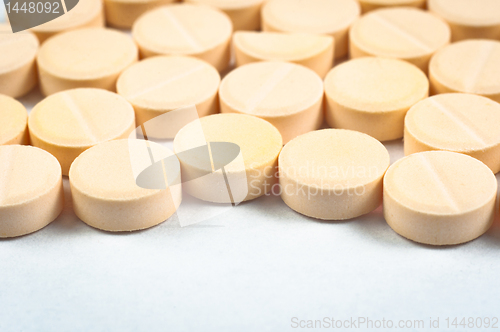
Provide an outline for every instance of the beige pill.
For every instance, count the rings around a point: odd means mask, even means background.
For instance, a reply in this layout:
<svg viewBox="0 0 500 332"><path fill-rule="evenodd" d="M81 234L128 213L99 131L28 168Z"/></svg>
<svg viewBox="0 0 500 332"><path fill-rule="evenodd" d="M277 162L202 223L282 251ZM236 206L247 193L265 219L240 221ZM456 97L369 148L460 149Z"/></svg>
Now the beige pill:
<svg viewBox="0 0 500 332"><path fill-rule="evenodd" d="M435 54L430 62L429 71L429 76L431 87L431 94L436 94L452 92L475 93L490 98L500 103L500 42L487 40L467 40L451 44Z"/></svg>
<svg viewBox="0 0 500 332"><path fill-rule="evenodd" d="M500 172L500 132L497 127L500 122L500 104L484 97L470 94L442 94L423 100L411 108L406 117L405 122L404 151L406 155L424 151L437 150L443 150L467 154L483 162L495 173Z"/></svg>
<svg viewBox="0 0 500 332"><path fill-rule="evenodd" d="M88 87L99 88L114 91L119 74L138 59L138 53L136 45L126 34L112 29L92 28L87 28L61 33L46 41L40 49L37 58L41 91L44 95L48 95L65 90L82 87Z"/></svg>
<svg viewBox="0 0 500 332"><path fill-rule="evenodd" d="M176 2L178 0L104 0L104 4L106 16L106 22L111 26L130 29L135 21L144 13L155 8Z"/></svg>
<svg viewBox="0 0 500 332"><path fill-rule="evenodd" d="M329 36L303 33L285 33L263 32L236 32L233 36L233 43L235 50L236 67L258 61L284 61L296 63L307 67L313 70L323 78L333 66L334 62L334 45L333 38Z"/></svg>
<svg viewBox="0 0 500 332"><path fill-rule="evenodd" d="M382 202L382 179L390 163L388 151L380 142L365 134L349 130L335 129L327 129L311 132L296 138L284 146L279 158L279 176L281 197L286 204L295 211L310 217L326 220L341 220L350 219L370 212L378 207Z"/></svg>
<svg viewBox="0 0 500 332"><path fill-rule="evenodd" d="M322 34L333 36L335 41L335 58L341 58L347 55L348 49L348 30L354 21L359 17L361 9L357 1L353 0L309 0L305 1L301 0L269 0L264 5L262 11L262 22L264 31L287 32L298 32Z"/></svg>
<svg viewBox="0 0 500 332"><path fill-rule="evenodd" d="M64 202L64 194L62 182L61 167L55 158L47 152L31 146L11 145L0 146L0 238L20 236L34 232L44 227L57 218L63 208Z"/></svg>
<svg viewBox="0 0 500 332"><path fill-rule="evenodd" d="M39 43L35 35L27 31L13 33L9 25L5 24L0 24L0 94L4 94L16 98L24 95L30 91L37 83L37 77L35 60L39 45Z"/></svg>
<svg viewBox="0 0 500 332"><path fill-rule="evenodd" d="M149 161L149 152L156 162L162 162L162 159L174 155L171 151L153 142L126 139L107 142L97 145L87 150L78 157L72 165L69 174L73 206L76 215L87 224L98 229L115 232L140 230L154 226L164 221L174 214L181 202L182 197L180 184L164 189L145 189L137 186L133 168L135 163L141 164ZM168 174L176 179L167 180L180 182L180 171L169 169ZM141 155L145 160L140 160Z"/></svg>
<svg viewBox="0 0 500 332"><path fill-rule="evenodd" d="M0 94L0 145L21 144L29 144L29 137L27 125L28 116L26 108L21 103L10 97Z"/></svg>
<svg viewBox="0 0 500 332"><path fill-rule="evenodd" d="M31 112L28 120L30 136L32 144L49 152L57 158L61 165L63 174L67 176L71 164L77 156L87 149L97 144L111 140L128 137L135 127L134 111L132 107L125 99L118 95L101 89L81 88L61 92L47 97L35 106Z"/></svg>
<svg viewBox="0 0 500 332"><path fill-rule="evenodd" d="M476 39L480 38L495 39L500 39L500 2L496 0L429 0L428 6L430 11L438 15L447 21L451 28L453 41L457 41L467 39Z"/></svg>
<svg viewBox="0 0 500 332"><path fill-rule="evenodd" d="M374 11L365 15L352 26L349 33L350 43L350 56L354 58L371 55L405 60L415 65L427 73L430 59L435 52L450 42L451 34L449 26L441 19L420 9L412 8L399 8L395 7Z"/></svg>
<svg viewBox="0 0 500 332"><path fill-rule="evenodd" d="M365 133L381 141L393 140L403 137L405 116L410 107L422 99L428 97L429 83L425 74L415 66L404 61L392 59L369 57L364 57L346 62L334 68L325 79L325 90L327 105L327 123L334 128L350 129Z"/></svg>
<svg viewBox="0 0 500 332"><path fill-rule="evenodd" d="M270 122L280 131L284 144L300 135L319 128L323 120L323 82L317 74L308 68L295 64L283 62L257 62L240 67L229 73L222 81L219 93L222 113L238 113L256 116Z"/></svg>
<svg viewBox="0 0 500 332"><path fill-rule="evenodd" d="M387 222L394 231L404 237L417 242L433 245L453 245L470 241L484 234L489 228L493 222L497 189L497 181L491 170L478 160L462 154L443 151L433 151L411 155L398 161L390 167L384 179L384 215Z"/></svg>
<svg viewBox="0 0 500 332"><path fill-rule="evenodd" d="M424 9L426 6L426 0L358 0L361 6L362 13L366 13L370 11L382 8L391 7L396 7L403 6L420 8Z"/></svg>
<svg viewBox="0 0 500 332"><path fill-rule="evenodd" d="M206 61L221 71L225 70L228 66L230 61L230 43L232 32L232 24L229 18L222 12L214 8L207 6L187 4L178 4L174 5L164 6L148 12L140 17L134 24L132 30L133 38L139 46L141 57L148 57L156 55L187 55L194 56Z"/></svg>

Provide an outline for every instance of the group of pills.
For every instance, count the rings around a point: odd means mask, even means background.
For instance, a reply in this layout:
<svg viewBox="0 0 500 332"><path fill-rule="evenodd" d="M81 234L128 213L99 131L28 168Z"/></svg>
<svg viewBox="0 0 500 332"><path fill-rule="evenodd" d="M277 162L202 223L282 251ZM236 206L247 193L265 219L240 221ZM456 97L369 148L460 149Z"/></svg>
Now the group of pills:
<svg viewBox="0 0 500 332"><path fill-rule="evenodd" d="M497 183L494 173L500 172L500 0L186 0L183 4L168 0L143 1L139 0L83 0L68 14L25 32L11 34L7 25L0 26L0 237L12 237L32 233L57 218L63 207L62 175L69 176L75 214L90 226L109 231L130 231L151 227L171 217L180 205L183 191L201 200L217 203L234 203L227 184L245 178L244 202L265 195L278 186L282 199L291 209L310 217L328 220L346 220L371 212L383 203L384 215L391 228L408 239L432 245L449 245L471 241L484 233L494 220ZM200 119L177 129L173 152L150 140L135 139L138 131L147 138L162 138L162 128L151 124L155 118L194 104ZM199 126L205 142L232 142L239 147L243 161L214 168L215 158L211 163L183 152L199 148ZM131 164L131 155L140 156L163 172L165 182L162 189L144 189L136 184L137 165ZM27 94L37 83L45 98L28 114L24 106L14 99ZM381 142L404 138L405 157L391 165L388 151ZM179 168L166 162L177 155ZM103 26L131 29L131 37L125 32ZM332 66L349 54L350 60ZM325 121L332 129L320 129Z"/></svg>

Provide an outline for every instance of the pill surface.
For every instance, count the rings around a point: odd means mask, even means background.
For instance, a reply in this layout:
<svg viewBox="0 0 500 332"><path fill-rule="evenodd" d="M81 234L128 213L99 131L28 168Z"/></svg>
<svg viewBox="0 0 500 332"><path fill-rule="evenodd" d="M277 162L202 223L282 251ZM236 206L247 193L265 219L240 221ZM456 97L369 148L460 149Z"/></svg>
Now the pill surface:
<svg viewBox="0 0 500 332"><path fill-rule="evenodd" d="M31 146L13 145L2 145L0 149L0 238L20 236L34 232L44 227L57 218L63 208L64 202L64 194L62 182L61 167L55 158L45 151Z"/></svg>
<svg viewBox="0 0 500 332"><path fill-rule="evenodd" d="M262 11L262 22L264 31L285 32L300 32L332 35L335 40L335 57L340 58L346 56L348 51L348 29L359 16L361 10L358 2L351 0L338 0L334 1L326 0L269 0L264 5Z"/></svg>
<svg viewBox="0 0 500 332"><path fill-rule="evenodd" d="M21 103L10 97L0 94L0 145L21 144L29 144L29 137L27 125L28 117L27 110Z"/></svg>
<svg viewBox="0 0 500 332"><path fill-rule="evenodd" d="M29 131L32 144L49 152L57 158L61 165L63 174L67 176L71 164L76 157L87 149L97 144L111 140L128 137L135 127L135 121L133 108L125 99L118 95L101 89L81 88L61 92L47 97L35 106L29 115Z"/></svg>
<svg viewBox="0 0 500 332"><path fill-rule="evenodd" d="M176 2L176 0L150 0L146 1L140 0L104 0L104 4L106 15L106 21L108 25L120 28L126 28L130 29L135 21L144 13L158 7Z"/></svg>
<svg viewBox="0 0 500 332"><path fill-rule="evenodd" d="M187 55L194 56L206 61L221 71L225 70L228 66L230 61L230 43L232 32L232 24L229 18L222 12L214 8L207 6L187 4L175 4L177 5L164 6L148 12L140 17L134 24L132 30L133 38L139 46L141 57L148 57L156 55Z"/></svg>
<svg viewBox="0 0 500 332"><path fill-rule="evenodd" d="M350 37L350 57L355 58L368 55L400 59L405 60L415 65L427 73L430 59L435 52L450 42L451 34L449 26L441 19L420 9L412 8L396 8L379 9L366 14L353 25L349 33Z"/></svg>
<svg viewBox="0 0 500 332"><path fill-rule="evenodd" d="M222 113L238 113L256 116L270 122L280 131L284 144L300 135L319 128L323 119L323 83L320 77L310 69L295 64L283 62L257 62L240 67L234 70L225 77L221 84L219 93Z"/></svg>
<svg viewBox="0 0 500 332"><path fill-rule="evenodd" d="M350 129L365 133L381 141L393 140L403 137L405 116L410 107L428 96L429 83L425 74L415 66L404 61L392 59L369 57L364 57L346 62L334 68L325 79L325 90L327 106L327 123L334 128Z"/></svg>
<svg viewBox="0 0 500 332"><path fill-rule="evenodd" d="M99 28L87 28L61 33L46 41L40 49L37 58L41 91L44 95L48 95L65 90L82 87L92 87L115 91L116 81L120 73L138 59L138 53L137 48L133 41L125 34L116 30Z"/></svg>
<svg viewBox="0 0 500 332"><path fill-rule="evenodd" d="M417 242L433 245L453 245L470 241L480 236L487 231L493 222L497 189L497 181L491 170L478 160L462 154L444 151L433 151L411 155L398 161L390 167L384 179L384 215L387 222L394 231L404 237Z"/></svg>
<svg viewBox="0 0 500 332"><path fill-rule="evenodd" d="M349 130L335 129L327 129L311 132L296 138L284 146L279 158L279 177L281 196L284 202L295 211L310 217L326 220L341 220L350 219L370 212L378 207L382 202L382 179L390 163L388 151L380 142L365 134Z"/></svg>
<svg viewBox="0 0 500 332"><path fill-rule="evenodd" d="M373 10L381 8L390 7L403 6L407 6L421 8L425 8L426 0L359 0L363 14Z"/></svg>

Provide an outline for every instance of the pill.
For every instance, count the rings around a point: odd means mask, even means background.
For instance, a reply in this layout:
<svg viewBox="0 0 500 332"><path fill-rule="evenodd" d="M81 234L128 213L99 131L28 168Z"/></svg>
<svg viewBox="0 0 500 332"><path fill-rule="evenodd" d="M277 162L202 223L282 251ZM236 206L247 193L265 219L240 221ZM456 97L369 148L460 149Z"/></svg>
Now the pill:
<svg viewBox="0 0 500 332"><path fill-rule="evenodd" d="M119 28L130 29L135 21L144 13L148 11L164 5L168 5L178 0L151 0L147 1L137 0L130 0L126 1L120 0L104 0L104 4L106 16L106 22L111 26Z"/></svg>
<svg viewBox="0 0 500 332"><path fill-rule="evenodd" d="M359 131L367 134L381 141L387 141L402 138L404 133L404 118L410 107L428 96L429 83L425 74L415 66L402 60L371 57L364 57L348 61L332 69L325 79L325 91L327 107L326 116L328 124L332 127Z"/></svg>
<svg viewBox="0 0 500 332"><path fill-rule="evenodd" d="M453 41L458 41L466 39L475 39L479 38L496 39L500 39L500 2L496 0L478 0L474 1L468 0L429 0L428 5L429 10L447 21L451 28Z"/></svg>
<svg viewBox="0 0 500 332"><path fill-rule="evenodd" d="M368 13L352 25L349 33L350 43L350 57L355 58L369 55L375 56L402 59L416 65L426 73L428 72L428 66L432 55L441 48L450 42L451 34L449 26L441 19L420 9L400 7L382 9Z"/></svg>
<svg viewBox="0 0 500 332"><path fill-rule="evenodd" d="M181 185L169 186L165 185L165 189L147 189L139 187L136 183L133 167L150 162L150 154L155 162L161 162L165 158L172 156L172 152L158 144L148 141L123 139L101 143L83 152L72 165L69 174L71 192L75 214L85 223L95 228L112 232L140 230L154 226L170 218L180 205L182 197ZM180 169L169 169L168 174L172 177L180 178ZM180 179L168 179L168 181L180 181Z"/></svg>
<svg viewBox="0 0 500 332"><path fill-rule="evenodd" d="M30 32L26 31L16 33L12 33L11 28L6 24L0 24L0 94L4 94L16 98L24 95L30 91L37 84L37 77L35 60L39 45L39 43L35 35Z"/></svg>
<svg viewBox="0 0 500 332"><path fill-rule="evenodd" d="M225 70L228 66L230 61L230 44L232 33L232 23L225 13L209 6L186 4L176 4L158 8L150 11L141 16L134 24L132 28L132 35L139 47L141 57L148 57L156 55L190 55L206 61L221 71Z"/></svg>
<svg viewBox="0 0 500 332"><path fill-rule="evenodd" d="M281 136L278 130L268 122L257 117L240 114L214 114L189 123L179 131L174 140L174 151L179 158L182 173L185 192L196 198L206 201L220 203L231 203L251 200L269 193L272 187L277 184L277 160L283 144ZM199 128L203 129L202 133L207 143L211 144L219 142L236 144L239 148L242 162L235 158L223 156L216 156L220 159L229 159L218 167L210 163L206 164L203 159L183 152L192 150L200 146L199 139ZM195 178L191 175L205 170L213 173L187 182L184 177ZM222 154L230 152L222 146ZM211 159L214 159L213 148Z"/></svg>
<svg viewBox="0 0 500 332"><path fill-rule="evenodd" d="M438 95L424 100L413 106L408 113L405 120L404 150L406 155L431 150L443 150L467 154L483 162L495 173L500 172L500 132L497 127L500 122L500 104L484 97L470 94L452 93Z"/></svg>
<svg viewBox="0 0 500 332"><path fill-rule="evenodd" d="M334 45L333 38L329 36L303 33L286 33L264 32L236 32L233 36L233 42L235 53L236 66L244 65L252 62L263 61L284 61L296 63L307 67L315 71L322 79L334 65Z"/></svg>
<svg viewBox="0 0 500 332"><path fill-rule="evenodd" d="M19 102L8 96L0 94L0 145L21 144L29 144L29 137L27 125L28 115L26 108Z"/></svg>
<svg viewBox="0 0 500 332"><path fill-rule="evenodd" d="M85 28L61 33L48 40L41 46L37 58L41 91L44 95L48 95L65 90L82 87L89 87L105 89L115 91L116 82L120 73L129 66L137 61L138 55L137 47L129 36L116 30L100 28Z"/></svg>
<svg viewBox="0 0 500 332"><path fill-rule="evenodd" d="M470 241L480 236L487 231L493 222L497 189L497 181L491 170L481 162L466 155L445 151L430 151L411 155L396 162L389 168L384 179L384 215L387 222L392 229L401 236L420 243L435 245L453 245Z"/></svg>
<svg viewBox="0 0 500 332"><path fill-rule="evenodd" d="M319 128L323 120L323 82L317 74L308 68L295 64L283 62L257 62L239 67L228 74L222 81L219 92L219 96L222 113L240 113L259 117L270 122L280 131L284 144L300 135Z"/></svg>
<svg viewBox="0 0 500 332"><path fill-rule="evenodd" d="M44 227L57 218L63 209L64 201L64 194L62 182L61 167L54 157L45 151L34 147L21 145L2 145L0 149L0 238L20 236L34 232Z"/></svg>
<svg viewBox="0 0 500 332"><path fill-rule="evenodd" d="M404 6L415 7L424 9L426 5L426 0L357 0L360 2L362 13L366 13L373 10L382 8L400 6Z"/></svg>
<svg viewBox="0 0 500 332"><path fill-rule="evenodd" d="M285 145L279 157L279 178L281 198L293 210L309 217L326 220L341 220L350 219L370 212L378 207L382 202L382 179L390 163L389 153L379 141L363 133L340 129L325 129L308 133L296 138Z"/></svg>
<svg viewBox="0 0 500 332"><path fill-rule="evenodd" d="M353 0L310 0L306 1L300 0L269 0L264 5L262 9L262 23L264 31L279 32L299 32L324 34L333 36L335 41L335 58L341 58L347 55L348 49L348 30L354 21L359 17L361 9L357 1Z"/></svg>
<svg viewBox="0 0 500 332"><path fill-rule="evenodd" d="M44 99L36 105L31 112L28 121L29 131L32 144L49 152L57 158L61 165L63 174L67 176L71 164L76 157L87 149L97 144L111 140L128 137L135 127L135 121L133 107L122 97L114 93L101 89L83 88L64 91L54 94Z"/></svg>
<svg viewBox="0 0 500 332"><path fill-rule="evenodd" d="M454 92L472 93L488 97L500 103L500 59L500 42L488 40L465 40L450 45L444 48L435 54L431 60L429 68L429 77L431 90L431 94L436 94Z"/></svg>

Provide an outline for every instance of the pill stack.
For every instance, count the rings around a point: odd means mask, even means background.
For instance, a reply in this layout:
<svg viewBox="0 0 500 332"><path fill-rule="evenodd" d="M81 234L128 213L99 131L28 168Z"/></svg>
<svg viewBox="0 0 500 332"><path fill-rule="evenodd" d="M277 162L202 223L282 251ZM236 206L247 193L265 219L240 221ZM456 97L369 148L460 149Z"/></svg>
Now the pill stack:
<svg viewBox="0 0 500 332"><path fill-rule="evenodd" d="M284 203L301 215L324 220L349 220L371 212L381 206L388 226L405 238L429 245L454 245L470 241L487 232L496 215L497 179L500 165L500 0L259 0L81 0L69 13L26 31L13 34L7 24L0 25L0 237L18 237L39 230L58 217L64 206L64 181L69 181L74 212L82 221L95 228L113 232L143 230L169 219L181 205L183 194L211 204L239 204L278 191ZM405 158L391 162L387 144L404 147ZM40 93L44 97L29 111L24 101ZM165 139L173 140L173 152L160 143ZM187 114L195 106L195 117Z"/></svg>

